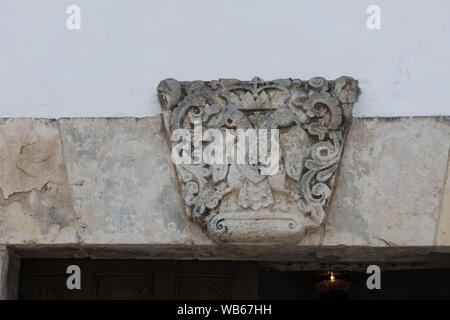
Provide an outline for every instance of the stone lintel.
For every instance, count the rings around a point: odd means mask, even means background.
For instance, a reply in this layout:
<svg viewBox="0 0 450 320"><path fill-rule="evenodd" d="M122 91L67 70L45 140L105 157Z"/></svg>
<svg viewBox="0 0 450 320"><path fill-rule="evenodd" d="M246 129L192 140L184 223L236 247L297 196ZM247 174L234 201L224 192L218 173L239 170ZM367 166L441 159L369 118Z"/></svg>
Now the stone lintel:
<svg viewBox="0 0 450 320"><path fill-rule="evenodd" d="M306 233L303 239L295 245L247 245L217 244L207 238L201 227L187 218L175 170L170 161L170 154L161 117L141 118L80 118L53 120L43 119L0 119L0 241L24 257L38 257L56 254L52 257L125 257L163 259L215 259L289 261L396 261L405 262L446 261L450 246L448 239L448 161L450 134L450 119L446 117L394 118L353 118L336 176L334 193L330 200L327 218L319 229L313 233Z"/></svg>

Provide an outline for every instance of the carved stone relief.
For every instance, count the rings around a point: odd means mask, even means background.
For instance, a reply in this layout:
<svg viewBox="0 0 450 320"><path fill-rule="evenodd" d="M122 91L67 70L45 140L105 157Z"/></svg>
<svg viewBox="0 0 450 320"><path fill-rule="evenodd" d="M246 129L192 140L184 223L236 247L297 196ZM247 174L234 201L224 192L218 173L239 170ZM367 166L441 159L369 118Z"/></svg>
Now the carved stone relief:
<svg viewBox="0 0 450 320"><path fill-rule="evenodd" d="M353 106L360 93L357 81L349 77L341 77L331 82L317 76L307 81L297 79L284 79L264 81L256 77L251 81L242 81L234 79L182 82L172 79L166 79L159 84L158 91L165 126L169 137L177 129L194 130L194 124L200 123L203 128L227 129L234 133L237 129L279 129L280 163L277 173L272 175L261 175L262 163L250 164L227 163L223 164L179 164L175 166L179 177L188 217L203 227L211 240L218 242L249 244L263 244L296 243L302 239L306 233L318 228L324 220L345 138L352 115ZM200 143L208 145L207 140Z"/></svg>

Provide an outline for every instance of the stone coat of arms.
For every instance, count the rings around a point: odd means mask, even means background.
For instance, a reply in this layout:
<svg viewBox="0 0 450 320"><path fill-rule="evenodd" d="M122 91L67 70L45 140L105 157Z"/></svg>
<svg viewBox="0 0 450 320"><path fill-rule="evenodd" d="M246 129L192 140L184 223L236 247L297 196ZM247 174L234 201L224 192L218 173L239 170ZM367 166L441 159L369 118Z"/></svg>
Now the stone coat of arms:
<svg viewBox="0 0 450 320"><path fill-rule="evenodd" d="M262 175L260 164L175 164L180 182L188 217L203 227L209 238L219 243L264 244L296 243L302 239L306 232L311 232L323 223L326 213L326 207L331 195L335 175L342 152L344 140L351 120L353 106L360 93L357 81L349 77L341 77L333 81L328 81L319 76L306 81L295 79L281 79L267 82L255 77L252 81L242 81L234 79L182 82L172 79L165 79L157 86L165 127L169 136L177 129L194 130L194 123L199 123L205 128L227 129L231 130L255 128L260 129L279 129L280 164L277 173L272 175Z"/></svg>

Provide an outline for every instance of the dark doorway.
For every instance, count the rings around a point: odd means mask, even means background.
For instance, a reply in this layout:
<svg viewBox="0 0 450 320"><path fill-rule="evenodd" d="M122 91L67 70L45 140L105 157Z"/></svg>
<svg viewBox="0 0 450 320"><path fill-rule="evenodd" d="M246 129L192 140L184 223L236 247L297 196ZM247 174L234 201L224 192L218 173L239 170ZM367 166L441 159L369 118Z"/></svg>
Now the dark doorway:
<svg viewBox="0 0 450 320"><path fill-rule="evenodd" d="M158 299L248 299L315 300L321 298L314 287L314 275L318 272L306 271L282 271L268 270L257 262L158 260L102 260L80 259L31 259L22 260L19 287L19 299L31 300L42 299L62 299L66 300L83 299L124 299L128 300L141 299L149 300ZM416 270L382 271L382 290L368 290L366 284L367 274L361 272L354 280L348 294L349 299L450 299L450 269L422 269ZM81 271L81 290L68 290L66 283L69 276L66 272L69 265L78 265Z"/></svg>
<svg viewBox="0 0 450 320"><path fill-rule="evenodd" d="M19 299L31 300L42 299L55 299L62 300L87 299L91 300L102 299L150 300L155 299L257 299L257 267L256 263L216 261L193 261L119 260L101 260L79 259L55 260L22 260L19 288ZM69 265L79 266L81 271L81 290L67 288L66 282L69 276L66 272Z"/></svg>
<svg viewBox="0 0 450 320"><path fill-rule="evenodd" d="M428 269L384 271L382 267L381 276L381 290L368 290L366 282L369 275L364 272L358 274L354 279L353 284L348 293L349 300L400 300L450 300L450 269ZM314 287L313 282L315 272L295 271L290 272L269 270L260 272L258 279L259 290L258 295L258 299L293 300L316 300L321 298Z"/></svg>

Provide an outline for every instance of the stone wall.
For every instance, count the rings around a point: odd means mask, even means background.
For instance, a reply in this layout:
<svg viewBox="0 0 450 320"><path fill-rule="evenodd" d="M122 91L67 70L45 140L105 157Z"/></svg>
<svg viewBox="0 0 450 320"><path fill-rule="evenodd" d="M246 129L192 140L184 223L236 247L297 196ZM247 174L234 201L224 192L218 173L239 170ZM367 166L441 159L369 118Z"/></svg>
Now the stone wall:
<svg viewBox="0 0 450 320"><path fill-rule="evenodd" d="M447 259L445 254L450 252L450 210L449 161L450 117L401 118L355 118L352 123L336 178L334 194L327 209L328 213L326 222L319 232L308 234L299 244L282 246L238 245L218 245L208 239L200 227L186 218L177 179L160 117L143 118L72 118L56 120L20 118L0 119L0 242L24 257L99 257L237 259L306 261L418 261Z"/></svg>

